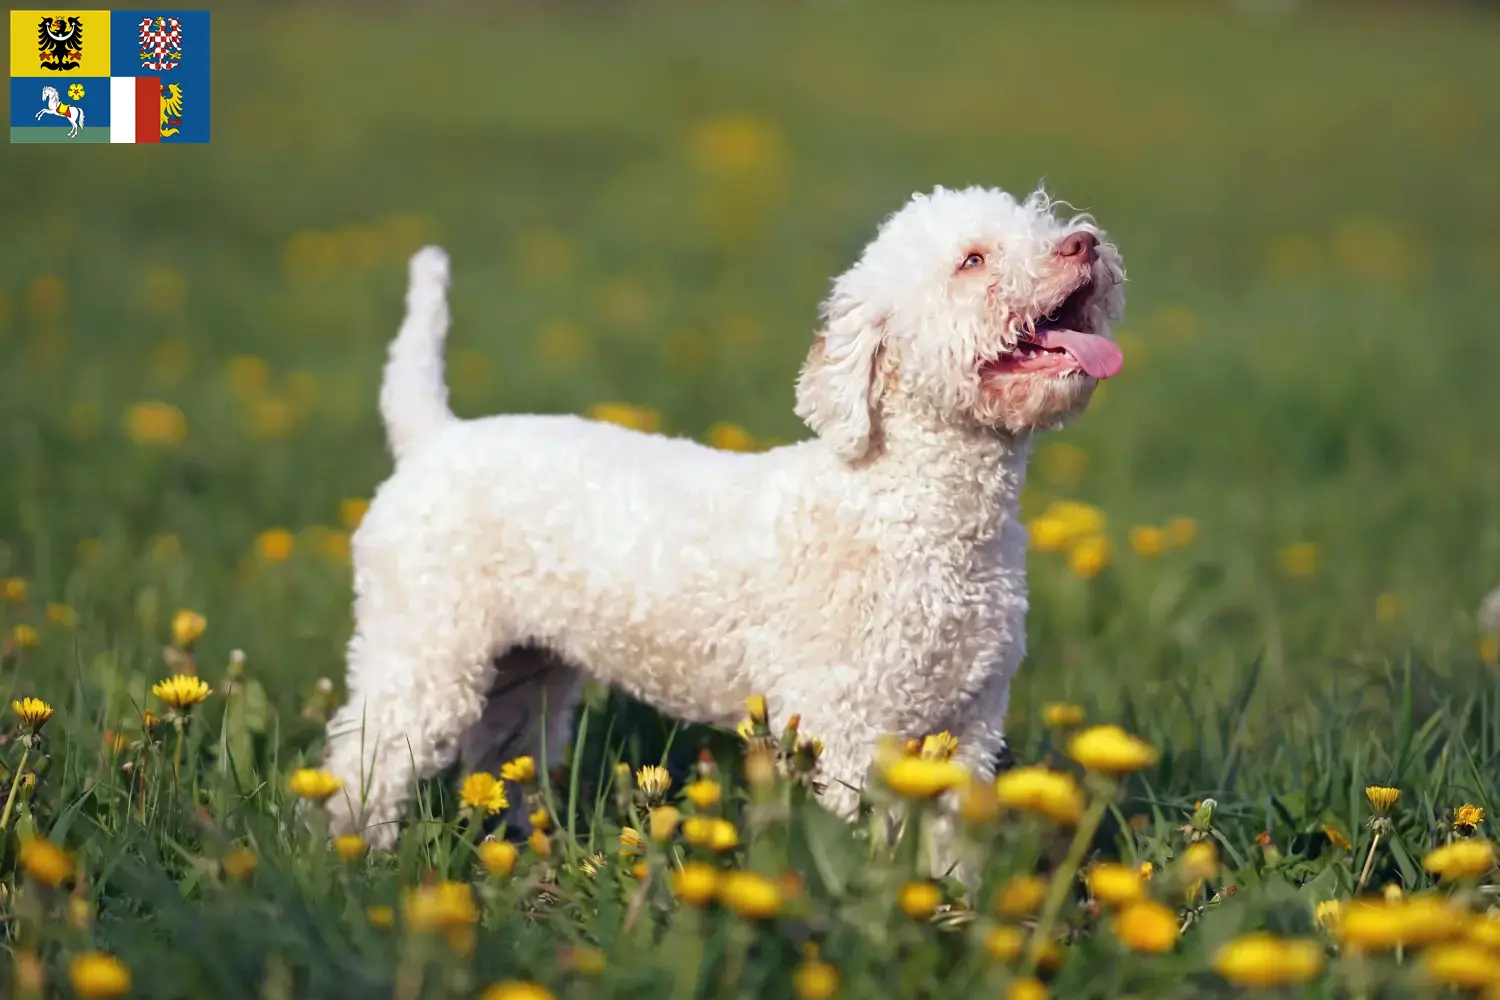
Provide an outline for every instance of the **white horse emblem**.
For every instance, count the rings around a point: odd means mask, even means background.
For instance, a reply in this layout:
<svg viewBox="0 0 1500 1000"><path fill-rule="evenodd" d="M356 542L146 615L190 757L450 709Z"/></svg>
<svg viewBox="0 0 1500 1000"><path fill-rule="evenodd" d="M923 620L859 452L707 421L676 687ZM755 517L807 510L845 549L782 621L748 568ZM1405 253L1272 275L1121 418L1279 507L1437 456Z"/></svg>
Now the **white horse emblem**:
<svg viewBox="0 0 1500 1000"><path fill-rule="evenodd" d="M46 114L56 115L67 120L71 125L68 137L76 137L84 124L84 113L81 107L62 103L58 90L51 86L47 86L42 89L42 99L48 106L35 114L35 119L39 120Z"/></svg>

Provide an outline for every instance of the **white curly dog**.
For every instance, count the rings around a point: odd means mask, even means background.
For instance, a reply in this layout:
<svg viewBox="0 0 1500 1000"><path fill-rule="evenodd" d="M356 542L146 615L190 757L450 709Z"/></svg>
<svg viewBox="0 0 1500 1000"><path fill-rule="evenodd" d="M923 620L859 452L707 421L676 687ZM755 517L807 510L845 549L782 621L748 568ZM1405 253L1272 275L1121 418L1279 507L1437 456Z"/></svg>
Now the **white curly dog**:
<svg viewBox="0 0 1500 1000"><path fill-rule="evenodd" d="M1122 312L1124 274L1118 254L1087 216L1060 219L1043 191L1020 201L998 189L934 189L889 217L853 267L836 279L796 388L796 411L817 437L759 454L732 453L570 416L511 415L459 421L447 407L441 355L448 324L448 258L437 248L422 249L411 261L406 315L386 367L380 405L397 464L354 536L355 630L348 649L348 700L329 723L328 766L345 784L328 806L334 832L364 830L374 846L390 847L415 783L463 757L472 764L536 750L543 733L553 761L567 744L579 680L587 674L677 717L732 726L743 715L746 696L764 693L775 717L801 713L803 734L822 738L826 804L846 816L854 811L879 737L951 731L960 741L960 759L986 777L1001 747L1011 679L1024 655L1026 533L1017 513L1032 433L1082 411L1098 383L1123 365L1109 328Z"/></svg>

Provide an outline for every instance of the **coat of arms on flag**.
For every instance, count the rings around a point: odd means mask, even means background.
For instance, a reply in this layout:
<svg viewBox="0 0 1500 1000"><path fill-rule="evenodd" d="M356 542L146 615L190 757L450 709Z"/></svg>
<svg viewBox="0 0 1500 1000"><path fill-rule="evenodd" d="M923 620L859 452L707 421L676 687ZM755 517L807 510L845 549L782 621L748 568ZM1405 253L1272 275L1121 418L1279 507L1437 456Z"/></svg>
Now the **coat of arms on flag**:
<svg viewBox="0 0 1500 1000"><path fill-rule="evenodd" d="M210 140L210 12L202 9L100 10L50 9L10 11L10 52L11 142L203 144Z"/></svg>
<svg viewBox="0 0 1500 1000"><path fill-rule="evenodd" d="M143 68L158 71L176 69L182 59L182 26L179 18L159 16L142 18L139 27L140 53Z"/></svg>
<svg viewBox="0 0 1500 1000"><path fill-rule="evenodd" d="M40 68L50 70L75 70L79 68L82 55L82 41L83 29L81 19L76 16L44 16L39 21L37 32Z"/></svg>

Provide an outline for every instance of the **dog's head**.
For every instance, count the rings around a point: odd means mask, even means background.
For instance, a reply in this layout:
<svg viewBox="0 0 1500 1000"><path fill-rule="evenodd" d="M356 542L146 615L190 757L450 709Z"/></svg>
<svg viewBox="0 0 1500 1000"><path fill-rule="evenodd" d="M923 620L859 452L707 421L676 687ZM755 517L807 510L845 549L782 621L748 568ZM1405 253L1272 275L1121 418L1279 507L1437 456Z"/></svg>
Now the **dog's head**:
<svg viewBox="0 0 1500 1000"><path fill-rule="evenodd" d="M1122 314L1124 273L1119 254L1087 216L1064 220L1053 214L1053 202L1040 190L1021 202L1001 190L972 188L959 191L937 188L929 195L916 194L906 206L886 220L857 263L837 279L823 307L824 322L798 380L796 413L846 461L864 457L879 424L882 397L894 387L953 421L967 421L1008 434L1056 425L1085 408L1099 380L1119 373L1123 360L1109 325Z"/></svg>

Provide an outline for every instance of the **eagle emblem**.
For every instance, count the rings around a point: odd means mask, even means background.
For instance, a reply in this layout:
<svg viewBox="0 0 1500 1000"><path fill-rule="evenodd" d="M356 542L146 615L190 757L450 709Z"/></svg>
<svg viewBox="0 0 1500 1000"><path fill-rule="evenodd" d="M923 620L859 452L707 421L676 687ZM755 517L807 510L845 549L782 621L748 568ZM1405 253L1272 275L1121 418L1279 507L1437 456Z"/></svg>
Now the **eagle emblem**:
<svg viewBox="0 0 1500 1000"><path fill-rule="evenodd" d="M160 97L160 136L165 137L178 134L182 123L182 91L180 85L174 82L163 88Z"/></svg>
<svg viewBox="0 0 1500 1000"><path fill-rule="evenodd" d="M41 68L55 71L77 69L80 65L82 54L82 23L79 17L52 16L42 18L39 23L38 32L39 59Z"/></svg>
<svg viewBox="0 0 1500 1000"><path fill-rule="evenodd" d="M179 67L182 55L182 26L180 20L175 17L156 16L143 18L138 25L139 53L144 70L166 71Z"/></svg>

